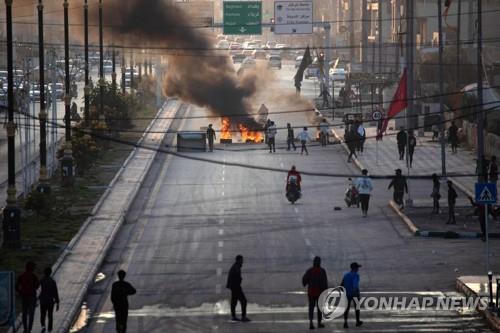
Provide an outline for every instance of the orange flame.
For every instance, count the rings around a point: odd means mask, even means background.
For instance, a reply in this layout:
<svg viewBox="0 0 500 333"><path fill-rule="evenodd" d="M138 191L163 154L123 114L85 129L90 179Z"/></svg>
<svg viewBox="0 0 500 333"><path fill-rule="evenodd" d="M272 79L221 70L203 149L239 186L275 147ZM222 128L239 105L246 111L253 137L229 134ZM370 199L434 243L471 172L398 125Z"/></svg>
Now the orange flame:
<svg viewBox="0 0 500 333"><path fill-rule="evenodd" d="M232 135L230 129L230 123L229 118L222 118L222 122L221 129L220 128L221 136L220 134L221 139L225 139L227 140L232 139Z"/></svg>
<svg viewBox="0 0 500 333"><path fill-rule="evenodd" d="M242 124L238 125L241 136L242 141L245 142L262 142L263 140L263 136L261 132L257 131L252 131Z"/></svg>

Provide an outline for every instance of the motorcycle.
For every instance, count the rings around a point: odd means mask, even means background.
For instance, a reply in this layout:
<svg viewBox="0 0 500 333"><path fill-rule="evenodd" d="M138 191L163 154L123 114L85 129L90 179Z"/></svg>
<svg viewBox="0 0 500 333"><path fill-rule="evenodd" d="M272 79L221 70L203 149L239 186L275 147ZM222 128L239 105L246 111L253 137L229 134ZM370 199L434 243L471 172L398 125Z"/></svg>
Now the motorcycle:
<svg viewBox="0 0 500 333"><path fill-rule="evenodd" d="M286 194L287 199L293 204L301 197L301 192L298 185L296 179L292 178L291 176L287 185Z"/></svg>
<svg viewBox="0 0 500 333"><path fill-rule="evenodd" d="M347 205L347 207L355 206L359 208L360 203L359 194L359 193L356 187L353 183L351 178L349 178L350 183L348 187L345 192L345 199L344 199Z"/></svg>

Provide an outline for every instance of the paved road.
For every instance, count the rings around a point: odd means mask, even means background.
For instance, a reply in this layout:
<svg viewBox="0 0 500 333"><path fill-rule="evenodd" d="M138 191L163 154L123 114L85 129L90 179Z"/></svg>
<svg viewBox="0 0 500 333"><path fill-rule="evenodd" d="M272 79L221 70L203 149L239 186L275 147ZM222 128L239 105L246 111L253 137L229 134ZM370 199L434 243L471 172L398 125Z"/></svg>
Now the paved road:
<svg viewBox="0 0 500 333"><path fill-rule="evenodd" d="M308 332L304 290L301 285L302 274L311 265L313 256L320 255L329 275L330 285L337 285L350 262L357 261L364 265L361 271L362 287L365 296L396 295L412 296L453 294L455 276L482 273L482 267L476 264L483 252L482 243L469 240L448 240L413 238L387 207L388 196L385 182L377 182L369 217L365 220L357 209L332 210L334 206L341 206L346 180L339 178L305 177L303 185L304 198L293 206L284 199L285 174L228 166L232 162L286 169L294 163L299 170L330 172L358 172L346 162L341 146L312 147L309 157L280 149L273 155L255 145L236 144L232 146L218 146L216 153L196 154L191 156L211 158L218 163L207 163L165 155L159 157L107 259L97 282L91 289L87 298L90 320L83 332L113 332L114 320L108 294L117 269L127 269L128 279L139 291L131 298L129 332ZM488 332L478 314L428 310L422 311L371 311L363 313L365 324L360 332ZM249 300L249 316L253 321L248 324L235 324L228 321L228 293L225 288L226 274L236 254L244 254L243 287ZM173 128L196 129L205 124L197 119L176 122ZM304 114L275 116L278 122L306 123ZM342 322L338 320L326 325L340 330ZM203 110L192 108L189 115L203 114ZM280 135L279 140L282 148L284 138Z"/></svg>

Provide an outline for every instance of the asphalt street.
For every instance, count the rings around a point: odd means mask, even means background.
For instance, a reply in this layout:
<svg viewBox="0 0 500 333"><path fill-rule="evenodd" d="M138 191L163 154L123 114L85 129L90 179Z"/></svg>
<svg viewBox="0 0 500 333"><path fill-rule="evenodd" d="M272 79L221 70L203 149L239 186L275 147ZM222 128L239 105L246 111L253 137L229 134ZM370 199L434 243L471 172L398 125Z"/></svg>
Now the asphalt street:
<svg viewBox="0 0 500 333"><path fill-rule="evenodd" d="M354 166L346 163L344 150L336 144L323 148L311 144L309 156L285 150L285 133L280 131L278 137L278 152L271 155L263 144L218 145L215 153L189 153L182 157L160 153L106 260L87 297L87 323L80 323L82 332L114 332L114 318L110 295L111 285L119 268L127 270L127 278L139 292L130 298L129 332L308 332L305 289L301 285L302 274L312 265L312 257L319 255L328 274L330 286L337 286L351 262L356 261L364 266L360 269L362 295L378 297L385 295L412 297L455 295L454 284L456 276L482 274L483 242L465 239L453 240L414 238L386 205L392 194L385 190L387 181L376 181L368 218L363 218L359 209L344 207L343 198L347 182L346 178L303 177L303 198L293 206L284 196L286 173L257 170L251 166L264 166L286 170L295 164L299 171L358 173ZM362 311L363 326L355 329L352 313L350 330L369 332L489 332L478 313L428 309L417 311ZM243 288L249 301L250 324L229 322L229 292L225 287L227 273L237 254L244 255ZM310 118L300 113L273 115L279 128L289 122L296 124L308 124ZM277 88L293 92L293 67L289 66L278 73ZM173 130L197 130L208 123L203 119L185 119L173 122ZM327 323L325 331L342 330L342 319ZM203 109L191 106L184 113L190 116L206 114ZM313 81L306 81L302 91L314 92ZM212 159L213 163L190 160L191 156ZM491 260L495 271L500 269L499 261ZM174 145L172 133L167 136L167 144ZM241 163L248 167L232 167L229 162ZM493 252L498 252L500 245L493 242ZM220 126L213 120L216 129Z"/></svg>

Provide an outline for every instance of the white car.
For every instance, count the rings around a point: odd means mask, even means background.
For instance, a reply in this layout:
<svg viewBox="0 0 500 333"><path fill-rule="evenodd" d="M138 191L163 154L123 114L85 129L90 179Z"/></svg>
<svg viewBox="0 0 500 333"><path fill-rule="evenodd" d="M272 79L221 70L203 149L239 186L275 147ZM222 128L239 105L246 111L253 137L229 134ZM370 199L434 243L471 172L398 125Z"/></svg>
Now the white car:
<svg viewBox="0 0 500 333"><path fill-rule="evenodd" d="M268 68L276 68L281 69L282 67L282 61L281 57L277 56L270 56L268 62Z"/></svg>
<svg viewBox="0 0 500 333"><path fill-rule="evenodd" d="M221 49L229 49L230 45L230 43L226 40L222 40L220 41L216 44L216 48Z"/></svg>

